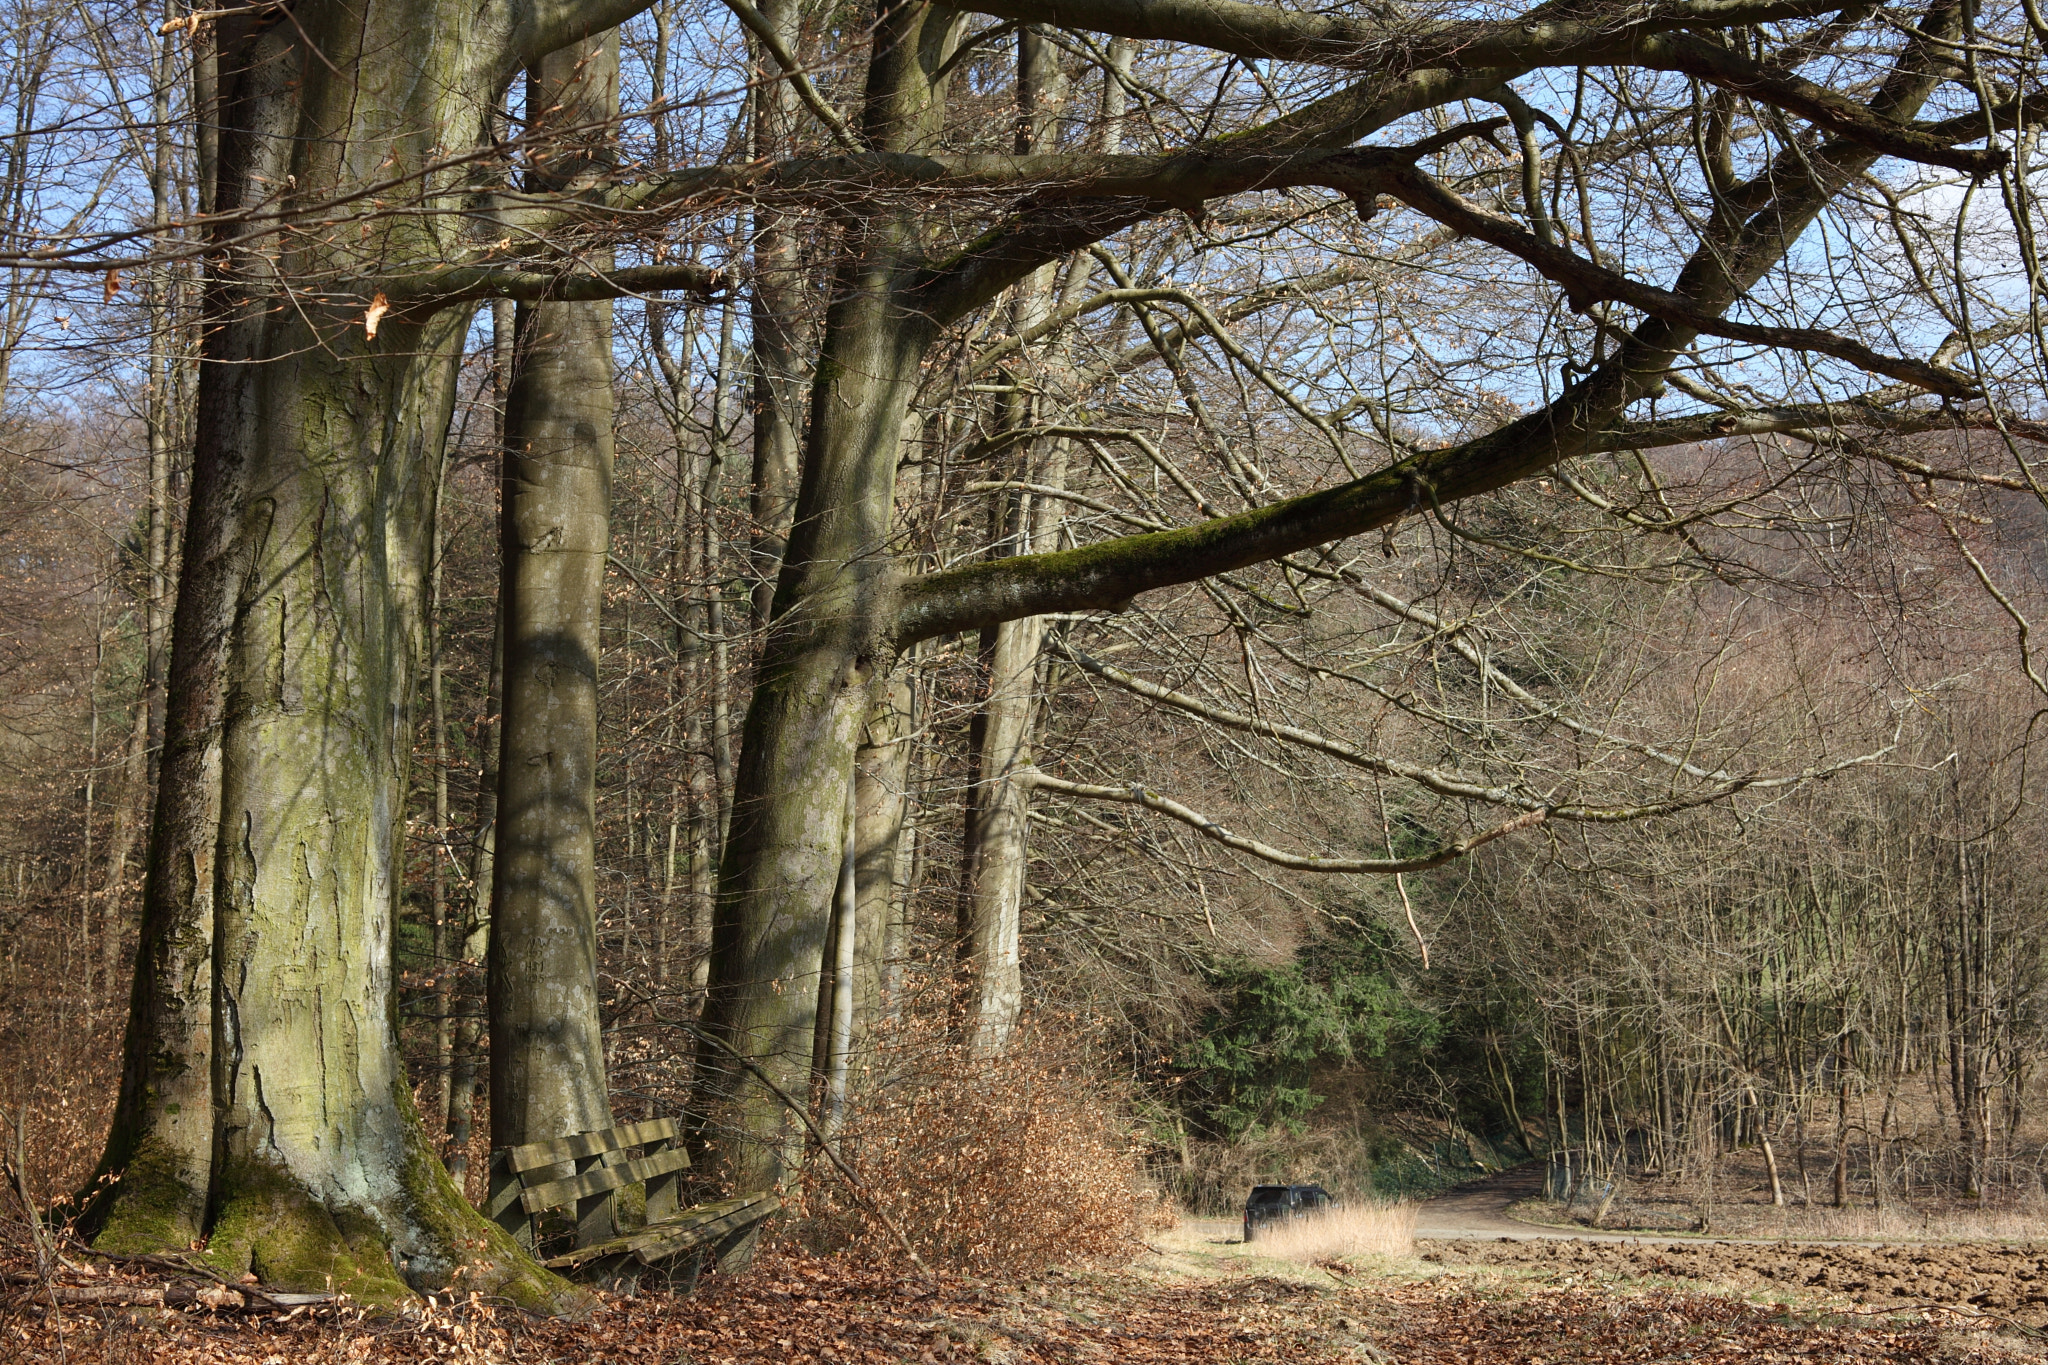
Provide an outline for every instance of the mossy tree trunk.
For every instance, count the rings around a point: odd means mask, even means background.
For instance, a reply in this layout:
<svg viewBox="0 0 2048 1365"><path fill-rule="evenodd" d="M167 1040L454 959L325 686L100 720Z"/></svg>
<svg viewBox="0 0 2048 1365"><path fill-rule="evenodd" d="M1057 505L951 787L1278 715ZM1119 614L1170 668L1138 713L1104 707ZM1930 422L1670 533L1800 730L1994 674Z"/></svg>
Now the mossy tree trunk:
<svg viewBox="0 0 2048 1365"><path fill-rule="evenodd" d="M328 224L371 185L411 183L426 213L367 213L346 227L254 237L224 225L209 263L206 336L183 573L175 610L162 788L152 832L143 931L117 1116L82 1226L107 1250L182 1252L201 1238L216 1269L292 1289L344 1289L369 1302L400 1301L423 1289L472 1288L543 1308L580 1301L466 1204L435 1158L414 1108L397 1043L394 922L432 492L470 306L444 294L408 308L403 291L437 268L489 251L464 239L463 215L489 187L460 155L485 143L489 112L511 74L633 6L307 0L285 22L231 9L218 23L218 209L264 205Z"/></svg>

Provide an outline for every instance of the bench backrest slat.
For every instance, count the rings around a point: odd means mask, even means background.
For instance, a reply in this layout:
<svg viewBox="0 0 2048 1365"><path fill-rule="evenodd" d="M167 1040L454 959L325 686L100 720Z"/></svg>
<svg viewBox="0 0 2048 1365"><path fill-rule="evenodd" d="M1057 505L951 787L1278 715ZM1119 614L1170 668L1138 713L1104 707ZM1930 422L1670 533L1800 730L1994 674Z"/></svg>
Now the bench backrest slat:
<svg viewBox="0 0 2048 1365"><path fill-rule="evenodd" d="M524 1188L521 1201L527 1213L536 1213L685 1168L690 1164L687 1152L678 1146L651 1156L625 1161L615 1165L597 1167L574 1176Z"/></svg>
<svg viewBox="0 0 2048 1365"><path fill-rule="evenodd" d="M675 1139L679 1130L675 1120L664 1118L643 1121L566 1137L529 1143L507 1149L504 1155L509 1169L518 1174L653 1141Z"/></svg>

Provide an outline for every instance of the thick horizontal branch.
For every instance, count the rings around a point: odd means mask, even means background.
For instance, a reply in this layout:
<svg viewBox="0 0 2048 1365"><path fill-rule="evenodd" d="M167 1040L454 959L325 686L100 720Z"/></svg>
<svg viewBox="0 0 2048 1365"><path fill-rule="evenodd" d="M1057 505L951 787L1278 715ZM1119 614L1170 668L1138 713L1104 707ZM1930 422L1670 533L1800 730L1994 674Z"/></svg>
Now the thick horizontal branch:
<svg viewBox="0 0 2048 1365"><path fill-rule="evenodd" d="M1525 812L1497 826L1410 859L1344 859L1295 854L1233 832L1187 806L1134 784L1123 788L1074 783L1033 771L1014 775L1013 779L1028 786L1075 798L1139 805L1183 822L1211 840L1279 866L1321 873L1388 874L1424 871L1444 865L1499 837L1538 825L1546 818L1543 810Z"/></svg>
<svg viewBox="0 0 2048 1365"><path fill-rule="evenodd" d="M847 196L891 192L998 193L1028 195L1039 204L1076 200L1136 200L1197 209L1205 201L1269 184L1274 187L1305 182L1285 175L1290 166L1310 164L1340 149L1222 152L1206 148L1157 154L1064 152L1025 154L989 153L935 154L880 151L817 156L774 162L722 164L688 169L615 187L603 204L615 212L645 211L717 195L812 197L843 201ZM554 198L505 195L505 221L524 227L522 212L555 215L565 206Z"/></svg>
<svg viewBox="0 0 2048 1365"><path fill-rule="evenodd" d="M1194 525L1119 538L1062 551L986 561L911 578L901 584L893 644L900 649L919 640L1033 615L1088 610L1124 610L1142 593L1221 574L1376 530L1416 513L1500 488L1547 467L1566 455L1629 445L1606 428L1576 429L1568 425L1574 393L1568 393L1552 406L1459 445L1417 453L1357 480ZM1646 445L1658 434L1650 425L1616 429ZM1731 775L1699 770L1693 776L1727 781ZM1725 434L1712 430L1719 417L1707 419L1703 436Z"/></svg>
<svg viewBox="0 0 2048 1365"><path fill-rule="evenodd" d="M1730 321L1676 294L1611 271L1457 195L1414 165L1415 148L1348 150L1321 149L1236 156L1183 153L1164 156L1083 155L949 156L882 154L823 158L762 170L784 188L798 183L871 188L1029 189L1038 201L1077 198L1193 206L1234 193L1310 186L1339 190L1367 208L1384 192L1449 228L1509 251L1564 288L1577 311L1584 311L1597 301L1614 300L1705 335L1827 355L1947 397L1973 397L1976 389L1962 375L1915 360L1884 355L1859 342L1822 329L1768 326ZM1101 296L1110 303L1164 295L1164 291L1118 290Z"/></svg>
<svg viewBox="0 0 2048 1365"><path fill-rule="evenodd" d="M1696 27L1717 28L1821 16L1841 7L1826 0L1680 0L1636 10L1622 5L1578 8L1568 19L1557 5L1546 4L1513 19L1430 24L1362 22L1326 12L1306 13L1234 0L978 0L965 8L997 17L1136 39L1195 44L1238 56L1354 68L1416 69L1455 62L1467 66L1524 65L1530 55L1629 32L1645 34Z"/></svg>
<svg viewBox="0 0 2048 1365"><path fill-rule="evenodd" d="M485 265L456 266L388 282L381 287L395 310L415 314L425 310L494 297L528 301L592 301L675 289L703 296L717 296L731 287L731 279L722 271L691 263L664 263L605 270L546 271Z"/></svg>
<svg viewBox="0 0 2048 1365"><path fill-rule="evenodd" d="M603 199L602 208L621 213L643 212L704 198L730 195L832 198L894 191L1024 194L1039 206L1077 200L1135 200L1194 210L1207 201L1253 190L1319 185L1340 188L1328 175L1357 175L1394 157L1403 165L1439 148L1440 138L1405 147L1351 148L1348 126L1329 129L1329 137L1281 138L1271 130L1164 153L975 153L849 152L779 161L731 163L691 168L615 186ZM588 203L569 204L552 197L505 194L502 216L512 226L527 226L526 217L538 213L550 224L566 209L589 212ZM1921 133L1864 113L1868 127L1856 142ZM1951 151L1927 136L1928 151ZM1464 136L1484 131L1485 124L1464 127ZM1911 148L1880 148L1904 156Z"/></svg>
<svg viewBox="0 0 2048 1365"><path fill-rule="evenodd" d="M1617 5L1564 12L1547 3L1516 19L1399 27L1226 0L983 0L972 8L996 16L1140 38L1188 42L1250 58L1267 58L1405 75L1436 67L1448 74L1484 69L1519 73L1550 66L1625 65L1683 73L1809 120L1827 131L1895 156L1979 174L1995 171L2007 157L2002 148L1960 149L1950 144L1982 137L1982 128L1953 137L1889 120L1811 81L1763 66L1741 53L1687 36L1682 30L1726 28L1833 13L1839 4L1737 0L1683 0L1639 10Z"/></svg>

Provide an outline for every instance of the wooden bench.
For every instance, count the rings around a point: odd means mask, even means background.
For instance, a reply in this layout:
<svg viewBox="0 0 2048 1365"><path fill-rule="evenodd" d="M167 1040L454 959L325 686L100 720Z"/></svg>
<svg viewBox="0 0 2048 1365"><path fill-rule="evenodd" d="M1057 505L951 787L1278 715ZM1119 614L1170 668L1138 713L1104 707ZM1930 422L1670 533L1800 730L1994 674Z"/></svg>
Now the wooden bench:
<svg viewBox="0 0 2048 1365"><path fill-rule="evenodd" d="M618 1287L633 1287L651 1279L687 1293L706 1262L731 1266L751 1251L753 1232L781 1206L777 1196L763 1192L677 1210L680 1173L690 1165L673 1119L656 1119L502 1149L493 1153L485 1215L505 1228L530 1252L541 1249L552 1210L568 1210L574 1231L572 1248L542 1261L549 1269ZM623 1230L618 1227L618 1192L626 1186L645 1183L645 1225Z"/></svg>

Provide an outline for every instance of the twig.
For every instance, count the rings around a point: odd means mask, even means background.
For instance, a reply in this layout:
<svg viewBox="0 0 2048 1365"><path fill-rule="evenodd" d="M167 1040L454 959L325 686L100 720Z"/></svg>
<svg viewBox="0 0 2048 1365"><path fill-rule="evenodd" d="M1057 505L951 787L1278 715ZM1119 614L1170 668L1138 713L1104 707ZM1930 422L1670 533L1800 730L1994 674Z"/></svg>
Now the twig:
<svg viewBox="0 0 2048 1365"><path fill-rule="evenodd" d="M332 1301L338 1297L333 1294L271 1292L255 1284L232 1281L210 1266L181 1257L152 1254L117 1254L82 1246L81 1252L115 1264L140 1266L204 1279L250 1298L260 1299L273 1308L284 1309Z"/></svg>
<svg viewBox="0 0 2048 1365"><path fill-rule="evenodd" d="M25 1101L11 1125L13 1133L12 1152L0 1144L0 1174L19 1199L26 1217L38 1275L45 1295L49 1298L60 1359L68 1364L68 1349L63 1330L62 1316L53 1280L56 1254L29 1188L25 1174L27 1106Z"/></svg>

